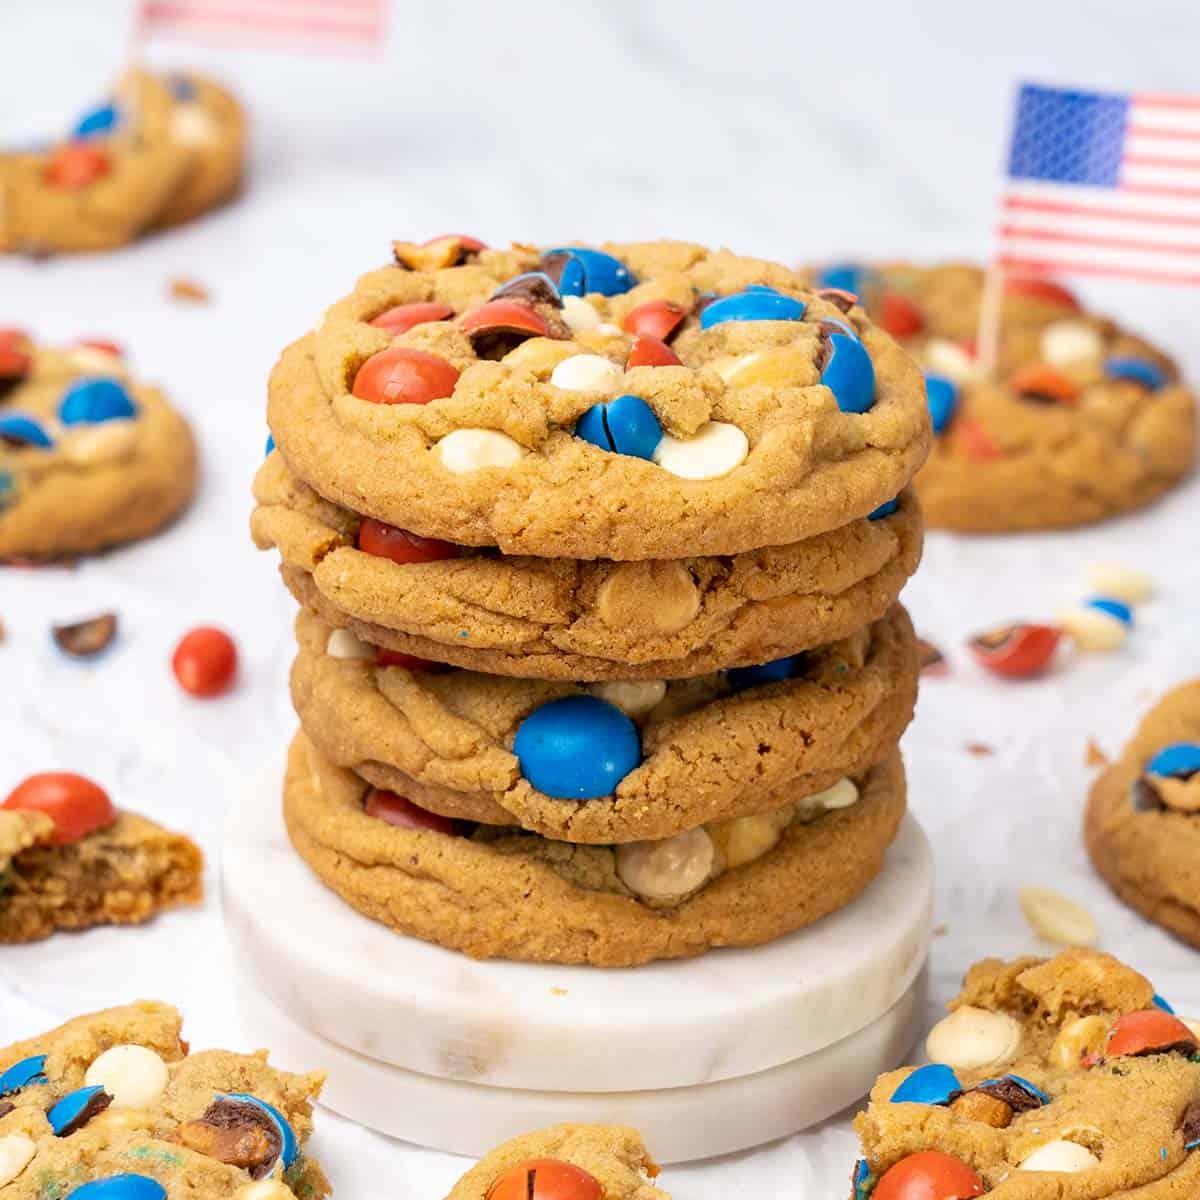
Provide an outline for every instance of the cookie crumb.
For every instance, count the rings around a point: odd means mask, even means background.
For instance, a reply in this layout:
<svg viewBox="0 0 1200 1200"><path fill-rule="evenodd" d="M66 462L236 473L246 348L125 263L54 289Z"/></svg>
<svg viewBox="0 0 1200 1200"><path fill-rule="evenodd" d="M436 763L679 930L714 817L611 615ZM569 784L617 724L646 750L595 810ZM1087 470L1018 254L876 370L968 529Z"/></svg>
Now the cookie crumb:
<svg viewBox="0 0 1200 1200"><path fill-rule="evenodd" d="M1090 767L1106 767L1109 763L1109 758L1093 738L1088 738L1085 755L1085 764Z"/></svg>
<svg viewBox="0 0 1200 1200"><path fill-rule="evenodd" d="M208 303L211 299L211 294L206 288L195 280L188 277L178 276L171 279L169 285L169 294L174 299L192 303Z"/></svg>
<svg viewBox="0 0 1200 1200"><path fill-rule="evenodd" d="M935 926L932 930L932 937L939 938L946 936L950 930L947 924L942 923Z"/></svg>
<svg viewBox="0 0 1200 1200"><path fill-rule="evenodd" d="M942 651L934 644L923 638L917 640L921 676L939 677L949 675L949 665Z"/></svg>
<svg viewBox="0 0 1200 1200"><path fill-rule="evenodd" d="M551 994L557 996L565 996L569 994L568 989L557 986L550 987Z"/></svg>
<svg viewBox="0 0 1200 1200"><path fill-rule="evenodd" d="M978 757L984 757L994 755L995 751L994 747L982 742L970 742L966 744L966 749L969 754Z"/></svg>

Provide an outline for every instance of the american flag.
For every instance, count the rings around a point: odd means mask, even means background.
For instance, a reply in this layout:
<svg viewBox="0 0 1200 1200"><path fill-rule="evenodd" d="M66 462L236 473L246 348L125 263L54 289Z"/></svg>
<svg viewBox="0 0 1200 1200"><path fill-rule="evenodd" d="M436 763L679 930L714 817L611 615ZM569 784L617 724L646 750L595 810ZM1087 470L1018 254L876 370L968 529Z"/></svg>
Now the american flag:
<svg viewBox="0 0 1200 1200"><path fill-rule="evenodd" d="M384 40L389 0L140 0L135 33L139 41L159 33L214 40L250 47L311 48L330 50L364 50L377 48Z"/></svg>
<svg viewBox="0 0 1200 1200"><path fill-rule="evenodd" d="M1153 282L1200 285L1200 96L1142 93L1129 95L1060 89L1027 84L1020 87L997 234L997 264L1015 274L1068 274L1119 277Z"/></svg>

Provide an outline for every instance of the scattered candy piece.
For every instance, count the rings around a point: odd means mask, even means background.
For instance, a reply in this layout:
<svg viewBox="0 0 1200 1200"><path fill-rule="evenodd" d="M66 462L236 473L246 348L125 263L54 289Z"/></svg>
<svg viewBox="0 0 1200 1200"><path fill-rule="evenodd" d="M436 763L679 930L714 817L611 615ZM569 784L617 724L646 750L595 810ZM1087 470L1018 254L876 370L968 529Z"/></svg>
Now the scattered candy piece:
<svg viewBox="0 0 1200 1200"><path fill-rule="evenodd" d="M960 344L943 339L932 338L926 343L923 353L923 362L928 372L944 377L961 386L975 378L976 366L973 356Z"/></svg>
<svg viewBox="0 0 1200 1200"><path fill-rule="evenodd" d="M607 253L584 247L560 247L544 252L542 268L556 283L564 297L569 294L579 296L594 293L609 296L625 293L637 284L637 280L622 262Z"/></svg>
<svg viewBox="0 0 1200 1200"><path fill-rule="evenodd" d="M680 899L702 887L712 875L715 858L715 847L712 839L704 828L694 828L666 839L622 844L616 847L616 873L630 890L644 899L662 902Z"/></svg>
<svg viewBox="0 0 1200 1200"><path fill-rule="evenodd" d="M1041 674L1049 668L1063 632L1054 626L1020 623L1001 627L976 635L969 640L968 645L976 660L985 668L995 674L1010 678L1031 678Z"/></svg>
<svg viewBox="0 0 1200 1200"><path fill-rule="evenodd" d="M169 1078L168 1068L162 1058L150 1048L134 1044L121 1044L110 1047L102 1053L90 1064L85 1075L85 1085L102 1087L112 1098L112 1106L118 1108L146 1108L153 1104L165 1091Z"/></svg>
<svg viewBox="0 0 1200 1200"><path fill-rule="evenodd" d="M76 1188L67 1195L67 1200L167 1200L168 1192L156 1179L139 1174L123 1173L88 1182Z"/></svg>
<svg viewBox="0 0 1200 1200"><path fill-rule="evenodd" d="M1133 616L1131 608L1119 600L1107 597L1094 597L1085 602L1088 606L1105 613L1120 621L1127 626L1131 626L1133 622Z"/></svg>
<svg viewBox="0 0 1200 1200"><path fill-rule="evenodd" d="M1150 391L1156 391L1166 386L1167 378L1165 372L1154 363L1130 357L1112 357L1105 362L1105 373L1110 379L1136 382Z"/></svg>
<svg viewBox="0 0 1200 1200"><path fill-rule="evenodd" d="M640 397L626 394L608 402L595 405L580 417L575 427L576 436L606 451L651 460L664 437L661 425L651 407Z"/></svg>
<svg viewBox="0 0 1200 1200"><path fill-rule="evenodd" d="M27 1086L40 1084L48 1082L44 1070L47 1055L43 1054L25 1058L13 1064L0 1074L0 1097L10 1095Z"/></svg>
<svg viewBox="0 0 1200 1200"><path fill-rule="evenodd" d="M1080 308L1078 300L1072 292L1060 285L1045 279L1028 277L1013 277L1004 280L1004 293L1009 296L1024 297L1039 300L1076 311Z"/></svg>
<svg viewBox="0 0 1200 1200"><path fill-rule="evenodd" d="M894 338L901 339L913 336L921 331L925 325L924 317L919 308L907 297L898 293L885 293L879 301L877 323Z"/></svg>
<svg viewBox="0 0 1200 1200"><path fill-rule="evenodd" d="M554 386L565 390L597 392L610 395L619 388L623 375L621 367L606 357L594 354L576 354L559 362L552 372L549 382Z"/></svg>
<svg viewBox="0 0 1200 1200"><path fill-rule="evenodd" d="M171 279L169 283L169 293L172 298L191 303L207 303L212 298L208 289L197 281L187 277L179 276Z"/></svg>
<svg viewBox="0 0 1200 1200"><path fill-rule="evenodd" d="M396 827L417 830L427 830L453 836L455 832L454 820L421 808L396 793L378 788L371 788L364 799L364 811L367 816L376 818Z"/></svg>
<svg viewBox="0 0 1200 1200"><path fill-rule="evenodd" d="M72 191L83 189L109 173L111 165L107 151L101 146L84 141L62 144L53 153L43 172L43 180L50 185Z"/></svg>
<svg viewBox="0 0 1200 1200"><path fill-rule="evenodd" d="M890 1098L890 1103L918 1103L945 1107L962 1089L962 1085L953 1070L944 1064L932 1063L916 1069L902 1081Z"/></svg>
<svg viewBox="0 0 1200 1200"><path fill-rule="evenodd" d="M672 349L663 342L649 335L638 335L632 341L627 361L627 368L631 369L640 366L660 367L681 365L681 361Z"/></svg>
<svg viewBox="0 0 1200 1200"><path fill-rule="evenodd" d="M871 521L878 521L890 516L899 510L899 498L894 498L885 502L869 514L868 519Z"/></svg>
<svg viewBox="0 0 1200 1200"><path fill-rule="evenodd" d="M951 421L958 406L958 387L951 379L927 372L925 376L928 405L930 413L932 429L935 434L941 433Z"/></svg>
<svg viewBox="0 0 1200 1200"><path fill-rule="evenodd" d="M40 422L34 418L18 412L0 413L0 442L19 448L29 446L47 449L53 447L53 440Z"/></svg>
<svg viewBox="0 0 1200 1200"><path fill-rule="evenodd" d="M1093 917L1087 909L1051 888L1028 886L1020 889L1018 896L1022 911L1029 924L1038 935L1054 943L1066 946L1094 946L1099 938L1099 930Z"/></svg>
<svg viewBox="0 0 1200 1200"><path fill-rule="evenodd" d="M379 314L369 322L371 326L384 329L397 336L420 324L452 320L455 310L447 304L435 302L415 302L390 307Z"/></svg>
<svg viewBox="0 0 1200 1200"><path fill-rule="evenodd" d="M1152 1008L1125 1014L1116 1021L1109 1036L1105 1049L1106 1057L1137 1056L1178 1052L1189 1056L1197 1053L1200 1048L1195 1033L1176 1016L1159 1008Z"/></svg>
<svg viewBox="0 0 1200 1200"><path fill-rule="evenodd" d="M970 1200L983 1194L985 1189L982 1179L962 1161L939 1151L925 1150L907 1156L895 1164L879 1179L871 1196L871 1200Z"/></svg>
<svg viewBox="0 0 1200 1200"><path fill-rule="evenodd" d="M85 138L110 133L115 127L118 120L118 111L113 103L107 103L96 107L84 114L77 122L73 134L77 138Z"/></svg>
<svg viewBox="0 0 1200 1200"><path fill-rule="evenodd" d="M119 381L109 378L79 379L69 386L63 396L59 406L59 419L65 425L129 419L135 417L138 410L127 390Z"/></svg>
<svg viewBox="0 0 1200 1200"><path fill-rule="evenodd" d="M989 757L995 754L995 748L983 742L967 742L966 749L968 753L975 757Z"/></svg>
<svg viewBox="0 0 1200 1200"><path fill-rule="evenodd" d="M723 323L733 321L799 321L803 318L806 307L802 301L767 288L752 287L735 294L715 300L703 309L700 319L702 329L706 330Z"/></svg>
<svg viewBox="0 0 1200 1200"><path fill-rule="evenodd" d="M1103 341L1097 329L1086 322L1077 320L1065 320L1052 323L1043 330L1040 341L1041 357L1053 367L1065 367L1101 358L1103 353Z"/></svg>
<svg viewBox="0 0 1200 1200"><path fill-rule="evenodd" d="M116 635L118 623L116 613L108 612L77 623L53 626L52 633L55 642L63 652L74 658L87 659L97 656L109 647Z"/></svg>
<svg viewBox="0 0 1200 1200"><path fill-rule="evenodd" d="M1024 399L1034 402L1072 406L1078 401L1079 389L1073 381L1052 367L1035 363L1022 368L1013 373L1009 380L1010 387Z"/></svg>
<svg viewBox="0 0 1200 1200"><path fill-rule="evenodd" d="M57 1137L68 1136L86 1124L90 1119L110 1106L113 1098L99 1085L79 1088L67 1094L47 1111L46 1117Z"/></svg>
<svg viewBox="0 0 1200 1200"><path fill-rule="evenodd" d="M1073 1173L1100 1166L1100 1160L1085 1147L1070 1141L1059 1139L1044 1144L1036 1149L1020 1163L1019 1170L1026 1171Z"/></svg>
<svg viewBox="0 0 1200 1200"><path fill-rule="evenodd" d="M736 691L791 679L797 673L802 661L802 655L793 655L762 664L747 667L731 668L726 671L726 678L732 688Z"/></svg>
<svg viewBox="0 0 1200 1200"><path fill-rule="evenodd" d="M20 1175L36 1153L36 1144L33 1139L20 1132L0 1137L0 1188L5 1187Z"/></svg>
<svg viewBox="0 0 1200 1200"><path fill-rule="evenodd" d="M931 1060L964 1071L1002 1066L1016 1057L1021 1038L1021 1026L1006 1014L967 1005L956 1009L934 1026L926 1039L926 1050Z"/></svg>
<svg viewBox="0 0 1200 1200"><path fill-rule="evenodd" d="M485 243L469 235L455 234L440 235L420 244L396 240L392 244L393 254L397 264L415 270L438 270L457 265L488 247Z"/></svg>
<svg viewBox="0 0 1200 1200"><path fill-rule="evenodd" d="M50 844L63 845L73 843L94 832L110 825L116 820L116 812L106 791L88 778L71 772L45 772L29 776L10 793L0 807L10 810L30 810L43 812L53 820L55 831ZM0 1077L0 1096L7 1090L7 1074Z"/></svg>
<svg viewBox="0 0 1200 1200"><path fill-rule="evenodd" d="M870 1192L870 1173L868 1161L860 1158L856 1162L851 1175L851 1180L853 1192L852 1200L869 1200Z"/></svg>
<svg viewBox="0 0 1200 1200"><path fill-rule="evenodd" d="M237 671L237 650L233 639L222 630L210 627L199 627L186 634L179 643L172 658L172 668L181 687L191 695L200 698L212 698L227 692L233 685Z"/></svg>
<svg viewBox="0 0 1200 1200"><path fill-rule="evenodd" d="M943 653L937 646L925 639L918 637L919 666L921 675L942 676L949 674L949 665Z"/></svg>
<svg viewBox="0 0 1200 1200"><path fill-rule="evenodd" d="M28 335L22 330L14 328L2 328L0 332L0 378L5 380L22 377L27 374L32 364L32 342Z"/></svg>
<svg viewBox="0 0 1200 1200"><path fill-rule="evenodd" d="M1154 594L1154 584L1152 578L1146 573L1112 564L1092 563L1087 568L1086 574L1089 585L1097 592L1131 605L1148 601Z"/></svg>
<svg viewBox="0 0 1200 1200"><path fill-rule="evenodd" d="M829 335L830 356L821 373L820 382L831 390L841 411L851 413L864 413L873 406L875 397L875 372L870 356L859 340L840 333Z"/></svg>
<svg viewBox="0 0 1200 1200"><path fill-rule="evenodd" d="M621 780L641 763L641 739L631 719L614 706L590 695L574 695L548 703L533 711L519 726L513 746L523 776L542 793L560 799L592 799L612 794Z"/></svg>
<svg viewBox="0 0 1200 1200"><path fill-rule="evenodd" d="M745 433L735 425L723 422L710 421L703 424L692 438L680 440L665 432L654 453L654 461L665 470L680 477L693 480L704 480L718 478L729 473L742 463L749 453L749 444Z"/></svg>
<svg viewBox="0 0 1200 1200"><path fill-rule="evenodd" d="M477 355L482 358L498 359L529 338L552 336L551 324L529 304L517 300L501 299L488 301L465 315L460 326L468 336Z"/></svg>
<svg viewBox="0 0 1200 1200"><path fill-rule="evenodd" d="M1130 626L1126 621L1106 608L1087 603L1061 609L1057 615L1062 630L1081 651L1110 651L1119 648L1127 639Z"/></svg>
<svg viewBox="0 0 1200 1200"><path fill-rule="evenodd" d="M539 1159L526 1161L508 1169L493 1182L487 1193L486 1200L603 1200L604 1192L600 1184L591 1174L572 1164L556 1159Z"/></svg>
<svg viewBox="0 0 1200 1200"><path fill-rule="evenodd" d="M452 431L435 445L434 452L450 473L461 474L485 468L503 468L515 465L525 454L524 448L512 438L500 431L485 429L464 428Z"/></svg>
<svg viewBox="0 0 1200 1200"><path fill-rule="evenodd" d="M458 557L462 550L459 546L437 539L426 538L371 518L364 518L360 526L357 538L357 547L364 552L375 556L388 558L399 564L423 563Z"/></svg>
<svg viewBox="0 0 1200 1200"><path fill-rule="evenodd" d="M407 347L393 347L370 356L357 370L351 391L355 397L375 403L393 404L400 403L424 404L451 395L459 377L459 371L443 358L419 349Z"/></svg>
<svg viewBox="0 0 1200 1200"><path fill-rule="evenodd" d="M654 300L639 305L629 311L622 324L625 331L636 336L648 336L667 343L686 316L686 310L678 305L666 300Z"/></svg>

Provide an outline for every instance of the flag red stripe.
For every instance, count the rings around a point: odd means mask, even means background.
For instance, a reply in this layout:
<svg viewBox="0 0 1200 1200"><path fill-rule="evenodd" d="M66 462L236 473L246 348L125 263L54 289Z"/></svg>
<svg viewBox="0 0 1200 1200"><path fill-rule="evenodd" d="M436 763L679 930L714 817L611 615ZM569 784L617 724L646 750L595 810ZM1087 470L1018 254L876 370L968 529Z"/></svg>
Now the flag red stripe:
<svg viewBox="0 0 1200 1200"><path fill-rule="evenodd" d="M1118 190L1132 194L1153 195L1186 198L1200 198L1200 188L1177 187L1168 185L1121 183Z"/></svg>
<svg viewBox="0 0 1200 1200"><path fill-rule="evenodd" d="M1190 245L1177 243L1148 241L1132 238L1117 238L1084 234L1075 234L1060 230L1002 225L996 231L1001 238L1015 238L1037 241L1091 246L1096 248L1139 251L1154 253L1173 253L1181 255L1200 255L1200 244Z"/></svg>
<svg viewBox="0 0 1200 1200"><path fill-rule="evenodd" d="M1154 138L1166 140L1187 141L1200 141L1200 131L1168 129L1134 124L1127 126L1127 135L1148 138Z"/></svg>
<svg viewBox="0 0 1200 1200"><path fill-rule="evenodd" d="M357 18L349 20L327 19L250 12L232 9L207 9L201 11L185 3L175 3L170 0L147 0L143 9L143 21L150 24L158 23L199 26L210 29L226 29L274 34L287 33L322 36L335 35L367 39L378 36L381 31L378 22Z"/></svg>
<svg viewBox="0 0 1200 1200"><path fill-rule="evenodd" d="M1123 164L1139 166L1166 167L1176 167L1182 169L1200 169L1200 159L1194 158L1177 158L1166 155L1143 154L1134 152L1125 154L1123 158Z"/></svg>
<svg viewBox="0 0 1200 1200"><path fill-rule="evenodd" d="M1031 259L1001 254L997 259L998 264L1006 269L1045 274L1072 274L1117 277L1145 281L1200 286L1200 274L1186 274L1167 271L1158 271L1091 263L1083 263L1052 259Z"/></svg>
<svg viewBox="0 0 1200 1200"><path fill-rule="evenodd" d="M1200 109L1200 97L1175 95L1170 93L1145 93L1132 96L1135 105L1153 108L1183 110L1193 110Z"/></svg>
<svg viewBox="0 0 1200 1200"><path fill-rule="evenodd" d="M1002 207L1006 210L1036 212L1069 216L1074 216L1185 227L1200 227L1200 216L1171 215L1160 213L1142 212L1132 209L1121 210L1052 200L1040 200L1017 196L1005 196L1002 201Z"/></svg>

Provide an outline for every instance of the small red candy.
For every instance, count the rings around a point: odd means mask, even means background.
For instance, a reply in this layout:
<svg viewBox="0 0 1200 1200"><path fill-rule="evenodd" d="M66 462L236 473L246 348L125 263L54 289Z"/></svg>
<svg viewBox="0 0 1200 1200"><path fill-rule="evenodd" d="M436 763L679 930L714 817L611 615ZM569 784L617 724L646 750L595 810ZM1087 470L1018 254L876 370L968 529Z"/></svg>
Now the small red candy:
<svg viewBox="0 0 1200 1200"><path fill-rule="evenodd" d="M365 518L360 526L357 541L358 548L368 554L389 559L399 564L425 563L457 557L461 548L449 542L426 538L371 518Z"/></svg>
<svg viewBox="0 0 1200 1200"><path fill-rule="evenodd" d="M453 820L421 808L396 793L378 788L373 788L367 793L364 803L364 811L366 815L380 819L395 827L418 830L429 830L452 836L455 832Z"/></svg>
<svg viewBox="0 0 1200 1200"><path fill-rule="evenodd" d="M623 322L623 329L634 335L647 335L666 343L686 316L686 310L678 305L666 300L655 300L638 305L629 312Z"/></svg>
<svg viewBox="0 0 1200 1200"><path fill-rule="evenodd" d="M67 772L47 772L29 776L11 792L0 807L9 810L31 810L43 812L51 818L56 828L50 843L56 845L70 844L116 821L116 814L108 794L99 786L84 776Z"/></svg>
<svg viewBox="0 0 1200 1200"><path fill-rule="evenodd" d="M549 1159L538 1159L525 1161L511 1168L496 1179L487 1192L486 1200L603 1200L604 1192L596 1178L581 1168L561 1160Z"/></svg>
<svg viewBox="0 0 1200 1200"><path fill-rule="evenodd" d="M109 155L104 148L91 142L71 142L58 147L43 170L43 178L49 185L69 190L79 190L108 174L110 167Z"/></svg>
<svg viewBox="0 0 1200 1200"><path fill-rule="evenodd" d="M1049 667L1061 638L1061 630L1051 626L1019 623L989 631L972 637L968 643L971 651L978 662L992 673L1009 678L1030 678L1041 674Z"/></svg>
<svg viewBox="0 0 1200 1200"><path fill-rule="evenodd" d="M967 458L978 461L988 460L997 457L1000 453L999 448L991 435L980 423L970 416L959 414L954 421L954 431L956 443Z"/></svg>
<svg viewBox="0 0 1200 1200"><path fill-rule="evenodd" d="M1031 399L1074 406L1079 396L1079 389L1073 381L1054 368L1043 364L1032 363L1014 372L1009 381L1010 387L1019 394Z"/></svg>
<svg viewBox="0 0 1200 1200"><path fill-rule="evenodd" d="M418 325L431 322L446 321L454 316L454 309L448 305L436 302L417 302L393 306L380 313L369 322L373 327L382 328L396 336Z"/></svg>
<svg viewBox="0 0 1200 1200"><path fill-rule="evenodd" d="M380 666L396 666L407 670L420 672L439 673L448 669L445 664L438 663L384 647L378 646L376 650L376 663Z"/></svg>
<svg viewBox="0 0 1200 1200"><path fill-rule="evenodd" d="M920 309L904 295L897 293L885 293L881 298L879 306L878 324L893 337L899 339L908 338L922 331L925 325L924 317Z"/></svg>
<svg viewBox="0 0 1200 1200"><path fill-rule="evenodd" d="M124 357L124 350L121 344L108 339L89 337L78 339L76 345L81 348L92 349L119 359Z"/></svg>
<svg viewBox="0 0 1200 1200"><path fill-rule="evenodd" d="M459 371L443 358L421 350L405 347L393 347L372 355L358 368L352 390L354 396L370 402L388 404L406 403L423 404L452 394L459 377Z"/></svg>
<svg viewBox="0 0 1200 1200"><path fill-rule="evenodd" d="M681 365L681 361L671 348L657 338L643 334L634 337L626 364L628 369L640 366L651 366L656 367Z"/></svg>
<svg viewBox="0 0 1200 1200"><path fill-rule="evenodd" d="M32 363L31 340L24 330L13 328L0 328L0 379L21 377L28 372Z"/></svg>
<svg viewBox="0 0 1200 1200"><path fill-rule="evenodd" d="M1159 1008L1152 1008L1127 1014L1118 1019L1110 1033L1105 1052L1107 1057L1134 1056L1178 1051L1194 1055L1200 1047L1195 1034L1177 1017Z"/></svg>
<svg viewBox="0 0 1200 1200"><path fill-rule="evenodd" d="M1047 279L1024 277L1005 279L1004 289L1005 295L1023 297L1042 301L1078 312L1080 305L1074 294L1066 288Z"/></svg>
<svg viewBox="0 0 1200 1200"><path fill-rule="evenodd" d="M498 335L549 336L550 326L546 319L528 304L515 300L502 298L488 301L467 313L462 319L461 327L472 339L474 344L481 337L491 338Z"/></svg>
<svg viewBox="0 0 1200 1200"><path fill-rule="evenodd" d="M186 692L198 698L211 698L223 694L232 687L237 671L237 648L232 638L222 630L210 627L199 627L186 634L179 643L172 658L172 668L179 683Z"/></svg>
<svg viewBox="0 0 1200 1200"><path fill-rule="evenodd" d="M942 1152L929 1150L912 1154L893 1165L879 1180L872 1193L872 1200L969 1200L984 1194L985 1186L978 1174L960 1160Z"/></svg>

